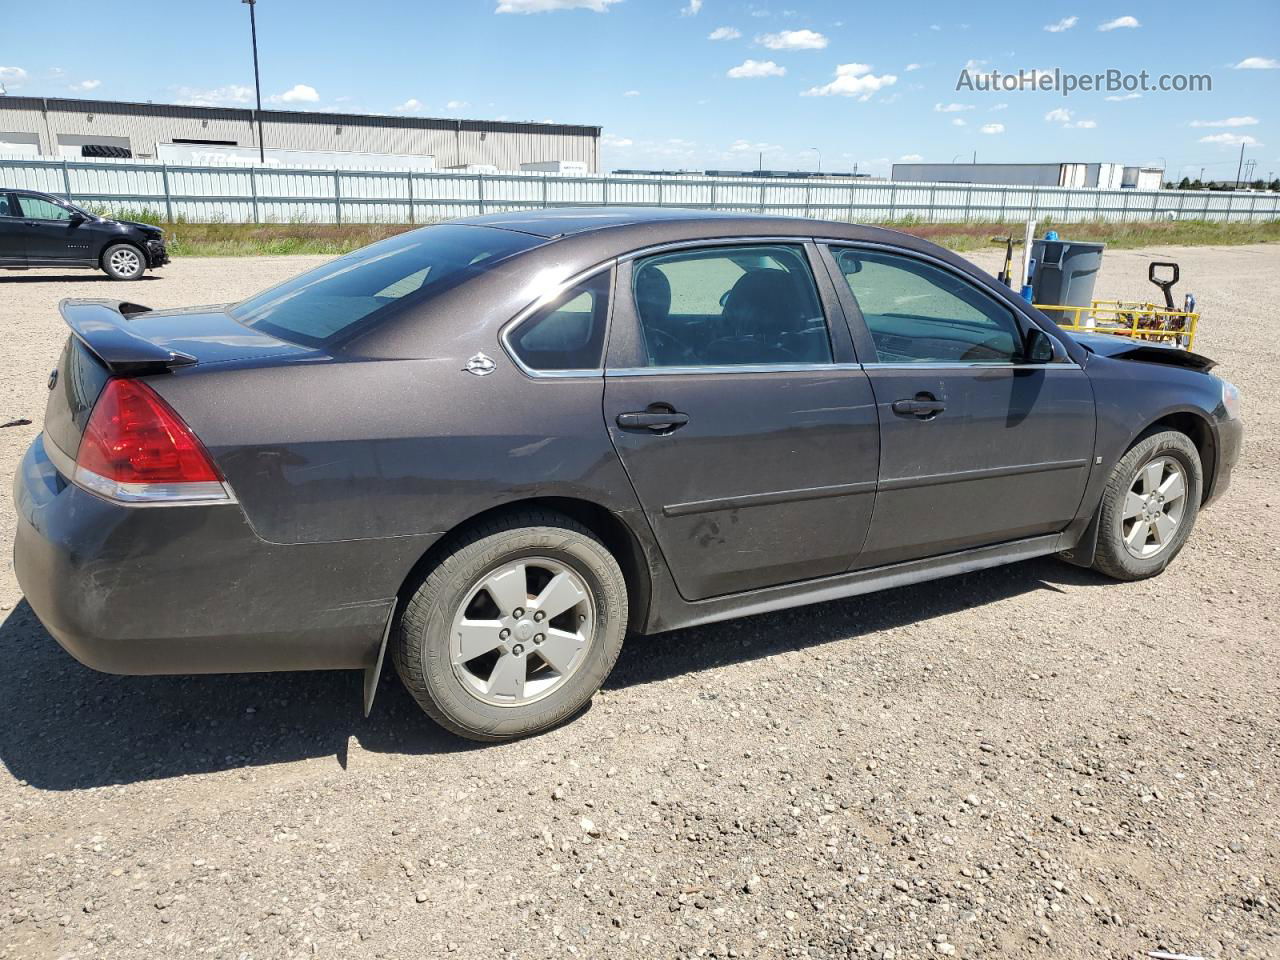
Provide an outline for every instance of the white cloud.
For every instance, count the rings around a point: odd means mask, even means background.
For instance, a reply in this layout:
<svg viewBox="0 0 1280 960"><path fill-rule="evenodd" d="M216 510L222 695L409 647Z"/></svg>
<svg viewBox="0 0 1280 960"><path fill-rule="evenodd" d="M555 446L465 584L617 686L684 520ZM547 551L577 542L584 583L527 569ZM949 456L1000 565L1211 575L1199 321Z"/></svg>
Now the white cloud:
<svg viewBox="0 0 1280 960"><path fill-rule="evenodd" d="M916 70L921 69L921 64L917 63L909 63L904 67L904 72L911 72Z"/></svg>
<svg viewBox="0 0 1280 960"><path fill-rule="evenodd" d="M562 10L585 9L600 13L606 12L610 5L620 2L622 0L499 0L495 13L500 14L532 14Z"/></svg>
<svg viewBox="0 0 1280 960"><path fill-rule="evenodd" d="M941 31L942 27L937 24L931 24L928 28L932 31Z"/></svg>
<svg viewBox="0 0 1280 960"><path fill-rule="evenodd" d="M962 127L967 126L966 122L963 118L957 117L951 120L953 126Z"/></svg>
<svg viewBox="0 0 1280 960"><path fill-rule="evenodd" d="M964 65L964 70L972 72L978 70L987 64L987 60L970 58Z"/></svg>
<svg viewBox="0 0 1280 960"><path fill-rule="evenodd" d="M934 107L935 112L949 113L962 112L974 109L973 105L962 104L958 103L947 103L949 104L936 103Z"/></svg>
<svg viewBox="0 0 1280 960"><path fill-rule="evenodd" d="M463 100L451 100L446 103L446 109L452 111L462 110L470 107L470 102Z"/></svg>
<svg viewBox="0 0 1280 960"><path fill-rule="evenodd" d="M271 97L271 101L289 103L311 103L318 102L320 98L315 88L305 84L296 84L282 94Z"/></svg>
<svg viewBox="0 0 1280 960"><path fill-rule="evenodd" d="M980 129L980 133L991 135L1005 133L1005 126L1000 123L989 123L984 125Z"/></svg>
<svg viewBox="0 0 1280 960"><path fill-rule="evenodd" d="M635 89L629 89L623 93L623 97L637 97L641 95L640 91Z"/></svg>
<svg viewBox="0 0 1280 960"><path fill-rule="evenodd" d="M1008 109L1009 105L1010 104L1002 102L1003 103L998 103L990 107L989 110L993 112L998 111L1002 111Z"/></svg>
<svg viewBox="0 0 1280 960"><path fill-rule="evenodd" d="M611 148L623 148L633 146L633 139L607 134L601 137L601 142L603 146Z"/></svg>
<svg viewBox="0 0 1280 960"><path fill-rule="evenodd" d="M409 99L393 108L393 112L417 112L423 109L423 103L415 98L409 98Z"/></svg>
<svg viewBox="0 0 1280 960"><path fill-rule="evenodd" d="M1060 33L1069 30L1075 26L1079 18L1076 16L1069 16L1060 20L1055 23L1044 26L1045 31L1053 33Z"/></svg>
<svg viewBox="0 0 1280 960"><path fill-rule="evenodd" d="M81 92L86 92L91 91L100 86L101 81L96 79L86 80L69 85L71 90Z"/></svg>
<svg viewBox="0 0 1280 960"><path fill-rule="evenodd" d="M247 103L251 102L254 92L252 87L232 84L217 88L203 90L189 87L179 87L176 92L177 102L182 105L201 106L214 106Z"/></svg>
<svg viewBox="0 0 1280 960"><path fill-rule="evenodd" d="M899 157L899 162L908 163L919 163L923 161L923 156L918 154L907 154Z"/></svg>
<svg viewBox="0 0 1280 960"><path fill-rule="evenodd" d="M1065 125L1069 128L1090 129L1096 128L1097 124L1095 120L1079 120L1074 123Z"/></svg>
<svg viewBox="0 0 1280 960"><path fill-rule="evenodd" d="M709 34L707 39L715 41L724 40L731 40L740 38L742 34L739 30L733 27L723 26L715 29Z"/></svg>
<svg viewBox="0 0 1280 960"><path fill-rule="evenodd" d="M1234 65L1234 69L1258 69L1263 70L1276 69L1280 69L1280 60L1263 57L1247 57ZM0 72L4 69L0 67Z"/></svg>
<svg viewBox="0 0 1280 960"><path fill-rule="evenodd" d="M1220 128L1224 127L1231 128L1256 125L1261 121L1251 116L1242 116L1240 117L1229 117L1222 120L1210 121L1192 121L1189 125L1194 128L1206 127L1209 128Z"/></svg>
<svg viewBox="0 0 1280 960"><path fill-rule="evenodd" d="M1235 146L1259 146L1258 141L1253 136L1238 134L1223 133L1200 137L1199 142L1204 143L1217 144Z"/></svg>
<svg viewBox="0 0 1280 960"><path fill-rule="evenodd" d="M750 153L769 152L781 150L781 146L767 142L752 142L742 139L738 139L729 146L729 151L736 153Z"/></svg>
<svg viewBox="0 0 1280 960"><path fill-rule="evenodd" d="M807 29L788 30L777 33L763 35L756 38L756 42L774 50L794 50L823 49L828 46L829 41L823 34Z"/></svg>
<svg viewBox="0 0 1280 960"><path fill-rule="evenodd" d="M786 75L786 69L771 61L759 61L752 59L747 59L741 64L728 70L726 75L731 78L754 78L761 77L782 76Z"/></svg>
<svg viewBox="0 0 1280 960"><path fill-rule="evenodd" d="M803 92L803 96L824 96L835 95L855 97L862 101L866 101L876 92L897 82L897 76L890 74L874 75L869 65L858 63L837 65L835 79L827 84L809 89Z"/></svg>
<svg viewBox="0 0 1280 960"><path fill-rule="evenodd" d="M1122 16L1101 24L1096 28L1100 31L1105 32L1123 28L1137 28L1141 26L1140 22L1133 16Z"/></svg>
<svg viewBox="0 0 1280 960"><path fill-rule="evenodd" d="M703 0L688 0L687 6L681 9L681 16L696 16L700 11L703 4Z"/></svg>
<svg viewBox="0 0 1280 960"><path fill-rule="evenodd" d="M7 87L17 88L23 85L28 76L27 72L24 68L11 66L0 66L0 83L2 83Z"/></svg>
<svg viewBox="0 0 1280 960"><path fill-rule="evenodd" d="M1106 101L1113 102L1123 102L1143 98L1140 93L1133 92L1125 94L1108 96L1104 98Z"/></svg>
<svg viewBox="0 0 1280 960"><path fill-rule="evenodd" d="M1044 117L1045 122L1054 122L1069 123L1071 120L1071 112L1063 108L1057 108L1048 112Z"/></svg>

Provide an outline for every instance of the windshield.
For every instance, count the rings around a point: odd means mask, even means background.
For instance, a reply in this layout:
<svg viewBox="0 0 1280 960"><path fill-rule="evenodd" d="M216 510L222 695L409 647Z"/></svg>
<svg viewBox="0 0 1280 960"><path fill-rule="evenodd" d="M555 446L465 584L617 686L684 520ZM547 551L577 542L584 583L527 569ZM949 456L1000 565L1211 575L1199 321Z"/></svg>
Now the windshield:
<svg viewBox="0 0 1280 960"><path fill-rule="evenodd" d="M445 224L408 232L368 246L327 263L231 307L230 315L241 323L286 340L311 346L321 346L406 306L421 303L487 271L505 259L546 241L539 237L486 227Z"/></svg>

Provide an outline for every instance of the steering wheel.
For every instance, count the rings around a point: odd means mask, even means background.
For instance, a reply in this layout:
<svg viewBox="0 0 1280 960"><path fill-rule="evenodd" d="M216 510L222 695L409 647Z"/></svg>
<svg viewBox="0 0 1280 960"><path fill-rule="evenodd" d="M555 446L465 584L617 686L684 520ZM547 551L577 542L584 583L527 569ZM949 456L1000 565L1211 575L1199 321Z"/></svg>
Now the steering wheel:
<svg viewBox="0 0 1280 960"><path fill-rule="evenodd" d="M664 360L675 358L684 361L691 361L694 357L692 350L674 335L665 330L658 328L654 328L645 331L646 344L651 361L657 361L660 356Z"/></svg>

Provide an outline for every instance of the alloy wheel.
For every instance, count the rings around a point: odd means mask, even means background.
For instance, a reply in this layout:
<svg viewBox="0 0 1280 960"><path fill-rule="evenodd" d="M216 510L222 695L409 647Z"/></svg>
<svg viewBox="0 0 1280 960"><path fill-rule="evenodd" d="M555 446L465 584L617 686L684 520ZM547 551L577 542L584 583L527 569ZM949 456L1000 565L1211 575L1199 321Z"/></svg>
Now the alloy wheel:
<svg viewBox="0 0 1280 960"><path fill-rule="evenodd" d="M1185 469L1175 457L1161 456L1150 461L1139 471L1126 495L1121 520L1121 534L1126 550L1134 557L1144 560L1151 559L1167 548L1174 540L1180 528L1186 504L1187 478Z"/></svg>
<svg viewBox="0 0 1280 960"><path fill-rule="evenodd" d="M112 252L109 258L110 265L115 272L121 275L130 276L140 271L142 265L141 259L136 251L127 247L122 247Z"/></svg>
<svg viewBox="0 0 1280 960"><path fill-rule="evenodd" d="M469 591L453 617L449 652L455 674L470 694L485 703L500 706L523 706L541 699L563 685L580 667L593 640L596 617L591 592L582 576L563 562L543 557L525 557L504 564L486 573Z"/></svg>

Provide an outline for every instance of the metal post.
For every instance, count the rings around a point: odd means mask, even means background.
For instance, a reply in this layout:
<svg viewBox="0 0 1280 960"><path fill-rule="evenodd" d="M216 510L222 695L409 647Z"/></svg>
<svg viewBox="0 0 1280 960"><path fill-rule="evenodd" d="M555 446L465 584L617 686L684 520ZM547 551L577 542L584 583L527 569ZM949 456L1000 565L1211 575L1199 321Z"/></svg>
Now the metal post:
<svg viewBox="0 0 1280 960"><path fill-rule="evenodd" d="M718 209L717 202L717 181L713 178L710 183L710 208L714 210Z"/></svg>
<svg viewBox="0 0 1280 960"><path fill-rule="evenodd" d="M478 212L483 215L485 211L484 174L477 174L477 186Z"/></svg>
<svg viewBox="0 0 1280 960"><path fill-rule="evenodd" d="M412 169L407 174L408 220L410 224L415 224L414 193L414 181Z"/></svg>
<svg viewBox="0 0 1280 960"><path fill-rule="evenodd" d="M263 133L260 81L256 35L256 18L255 14L256 0L241 0L250 6L251 24L251 34L255 76L256 108L255 114L258 130L258 143L260 151L260 162L265 162L265 150L263 138Z"/></svg>
<svg viewBox="0 0 1280 960"><path fill-rule="evenodd" d="M68 162L65 158L62 161L62 166L64 186L64 194L69 202L73 202L69 173Z"/></svg>
<svg viewBox="0 0 1280 960"><path fill-rule="evenodd" d="M336 169L333 175L334 187L335 215L335 221L337 225L342 225L342 210L340 186L340 174Z"/></svg>
<svg viewBox="0 0 1280 960"><path fill-rule="evenodd" d="M805 199L804 203L805 215L804 213L805 218L810 218L811 206L812 186L806 183L805 192Z"/></svg>
<svg viewBox="0 0 1280 960"><path fill-rule="evenodd" d="M174 222L167 165L168 164L162 162L161 167L165 206L166 210L166 222L171 224Z"/></svg>
<svg viewBox="0 0 1280 960"><path fill-rule="evenodd" d="M850 183L850 195L848 207L849 222L852 223L856 222L856 195L859 189L855 183Z"/></svg>
<svg viewBox="0 0 1280 960"><path fill-rule="evenodd" d="M936 205L936 187L931 183L929 190L929 222L935 222L937 210Z"/></svg>
<svg viewBox="0 0 1280 960"><path fill-rule="evenodd" d="M601 196L601 204L607 206L609 201L609 193L608 189L609 181L607 175L602 175L601 180L602 195Z"/></svg>
<svg viewBox="0 0 1280 960"><path fill-rule="evenodd" d="M1209 203L1211 195L1208 191L1204 195L1204 207L1202 215L1202 219L1208 221Z"/></svg>
<svg viewBox="0 0 1280 960"><path fill-rule="evenodd" d="M965 205L964 222L968 222L971 217L972 184L966 188Z"/></svg>
<svg viewBox="0 0 1280 960"><path fill-rule="evenodd" d="M765 183L761 181L760 188L759 211L762 215L765 211Z"/></svg>
<svg viewBox="0 0 1280 960"><path fill-rule="evenodd" d="M252 167L248 168L251 192L252 216L254 225L260 223L259 200L256 179L256 170Z"/></svg>
<svg viewBox="0 0 1280 960"><path fill-rule="evenodd" d="M542 208L545 209L549 207L549 192L548 177L545 172L541 180Z"/></svg>

